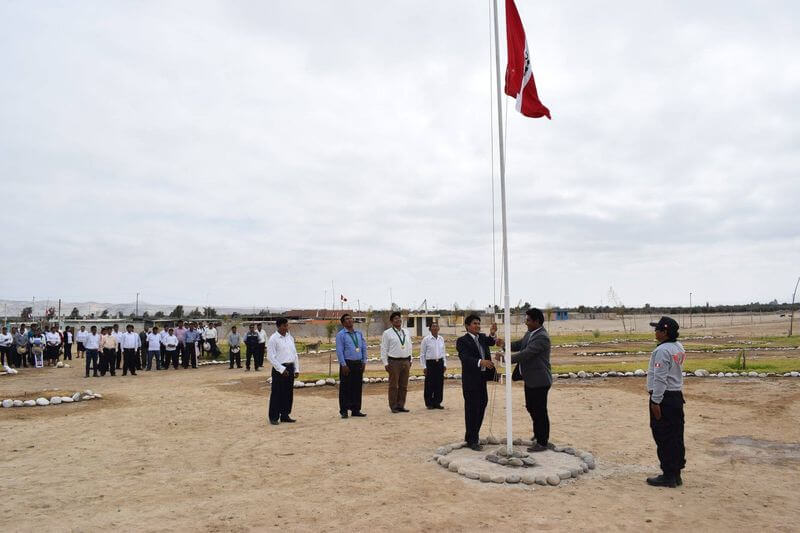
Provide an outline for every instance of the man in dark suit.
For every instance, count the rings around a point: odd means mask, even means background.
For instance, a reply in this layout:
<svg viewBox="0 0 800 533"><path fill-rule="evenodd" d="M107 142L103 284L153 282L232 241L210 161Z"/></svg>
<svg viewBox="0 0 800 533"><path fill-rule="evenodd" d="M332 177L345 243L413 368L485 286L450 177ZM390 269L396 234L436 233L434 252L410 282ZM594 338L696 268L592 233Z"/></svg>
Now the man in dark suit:
<svg viewBox="0 0 800 533"><path fill-rule="evenodd" d="M539 452L548 449L550 425L547 408L547 398L552 382L550 359L551 344L547 331L542 327L544 320L543 312L536 308L531 308L526 313L526 324L528 331L522 339L511 343L511 364L518 364L519 373L524 381L526 408L532 418L535 444L528 448L528 452ZM497 359L501 361L502 355L498 354Z"/></svg>
<svg viewBox="0 0 800 533"><path fill-rule="evenodd" d="M479 433L488 401L487 382L494 379L495 373L494 365L491 360L490 347L496 344L495 336L497 328L496 324L491 325L490 336L480 333L481 324L478 315L470 314L465 320L466 334L457 340L456 347L462 366L462 389L465 407L465 440L470 448L477 451L483 449L479 442Z"/></svg>

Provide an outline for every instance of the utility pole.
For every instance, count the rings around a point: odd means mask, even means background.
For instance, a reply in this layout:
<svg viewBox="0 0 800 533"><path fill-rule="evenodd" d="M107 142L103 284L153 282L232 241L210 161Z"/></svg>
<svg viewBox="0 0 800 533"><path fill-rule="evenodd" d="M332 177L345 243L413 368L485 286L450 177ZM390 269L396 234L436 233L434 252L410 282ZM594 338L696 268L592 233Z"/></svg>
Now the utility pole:
<svg viewBox="0 0 800 533"><path fill-rule="evenodd" d="M798 287L800 284L800 278L799 276L794 289L792 300L790 318L789 332L788 336L791 337L793 333L793 325L794 309L795 299Z"/></svg>
<svg viewBox="0 0 800 533"><path fill-rule="evenodd" d="M692 328L692 314L693 310L692 309L692 292L689 292L689 305L690 329Z"/></svg>
<svg viewBox="0 0 800 533"><path fill-rule="evenodd" d="M139 315L139 292L136 293L136 297L135 314L137 318Z"/></svg>

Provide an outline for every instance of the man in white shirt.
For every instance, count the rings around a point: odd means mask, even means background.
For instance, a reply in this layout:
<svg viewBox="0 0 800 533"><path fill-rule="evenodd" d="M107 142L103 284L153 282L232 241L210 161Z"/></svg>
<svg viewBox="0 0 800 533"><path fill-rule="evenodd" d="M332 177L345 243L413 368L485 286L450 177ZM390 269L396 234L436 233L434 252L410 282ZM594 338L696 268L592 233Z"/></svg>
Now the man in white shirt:
<svg viewBox="0 0 800 533"><path fill-rule="evenodd" d="M272 367L272 380L268 414L269 421L273 426L283 422L292 423L296 421L290 417L293 401L293 389L294 379L299 376L299 358L297 353L294 339L289 333L288 319L279 317L276 321L277 331L269 338L268 349L268 357Z"/></svg>
<svg viewBox="0 0 800 533"><path fill-rule="evenodd" d="M12 362L11 351L11 347L13 339L9 333L7 327L2 327L0 335L0 364L5 367L6 366L10 367Z"/></svg>
<svg viewBox="0 0 800 533"><path fill-rule="evenodd" d="M262 328L262 324L258 322L257 327L257 331L259 341L254 358L254 367L255 371L260 371L260 369L264 364L264 360L267 337L266 332Z"/></svg>
<svg viewBox="0 0 800 533"><path fill-rule="evenodd" d="M205 331L204 337L205 341L209 343L209 350L211 353L211 358L215 359L219 356L220 352L217 346L217 330L213 322L209 322L209 327Z"/></svg>
<svg viewBox="0 0 800 533"><path fill-rule="evenodd" d="M123 367L123 376L126 376L128 371L130 370L131 375L135 376L138 357L137 355L141 342L139 335L134 332L134 326L129 323L126 327L126 332L120 336L120 342L124 360Z"/></svg>
<svg viewBox="0 0 800 533"><path fill-rule="evenodd" d="M91 333L87 332L83 342L86 353L85 378L89 378L90 365L93 369L93 376L98 378L98 358L100 347L101 337L97 332L97 326L91 326Z"/></svg>
<svg viewBox="0 0 800 533"><path fill-rule="evenodd" d="M146 343L147 341L147 354L146 371L150 371L152 368L152 360L155 359L156 363L156 370L162 370L161 361L161 337L158 326L154 326L151 332L147 334Z"/></svg>
<svg viewBox="0 0 800 533"><path fill-rule="evenodd" d="M121 349L122 341L122 337L123 333L119 329L119 325L114 323L112 334L117 341L116 356L116 362L115 366L117 370L118 369L122 368L122 347Z"/></svg>
<svg viewBox="0 0 800 533"><path fill-rule="evenodd" d="M389 382L388 401L392 413L409 412L405 407L409 374L411 366L412 344L411 336L406 329L401 327L402 321L401 312L393 312L390 316L392 327L383 332L380 346L382 363L389 374Z"/></svg>
<svg viewBox="0 0 800 533"><path fill-rule="evenodd" d="M81 325L79 330L76 334L77 350L77 358L80 358L84 357L86 351L85 344L86 339L89 334L86 330L85 326Z"/></svg>
<svg viewBox="0 0 800 533"><path fill-rule="evenodd" d="M420 363L425 376L424 389L424 399L427 409L442 409L444 375L447 365L447 356L443 337L439 336L439 323L433 323L429 328L430 334L424 337L420 346Z"/></svg>
<svg viewBox="0 0 800 533"><path fill-rule="evenodd" d="M174 369L178 368L179 361L178 354L178 348L179 342L177 337L174 333L174 329L169 327L167 334L164 338L165 354L165 358L167 362L165 368L169 366L170 360Z"/></svg>
<svg viewBox="0 0 800 533"><path fill-rule="evenodd" d="M166 350L166 337L168 336L168 332L166 326L159 332L160 344L160 348L161 368L165 370L169 368L170 361L167 357Z"/></svg>

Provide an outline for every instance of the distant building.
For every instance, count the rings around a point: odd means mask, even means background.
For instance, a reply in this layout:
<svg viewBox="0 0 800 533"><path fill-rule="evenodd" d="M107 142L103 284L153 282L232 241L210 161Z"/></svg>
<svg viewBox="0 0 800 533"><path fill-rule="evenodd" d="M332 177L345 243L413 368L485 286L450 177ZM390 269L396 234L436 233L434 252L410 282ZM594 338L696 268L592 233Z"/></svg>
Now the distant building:
<svg viewBox="0 0 800 533"><path fill-rule="evenodd" d="M408 314L406 318L406 327L411 331L412 335L419 336L426 335L430 326L434 323L438 323L441 317L439 314L424 312L414 312Z"/></svg>

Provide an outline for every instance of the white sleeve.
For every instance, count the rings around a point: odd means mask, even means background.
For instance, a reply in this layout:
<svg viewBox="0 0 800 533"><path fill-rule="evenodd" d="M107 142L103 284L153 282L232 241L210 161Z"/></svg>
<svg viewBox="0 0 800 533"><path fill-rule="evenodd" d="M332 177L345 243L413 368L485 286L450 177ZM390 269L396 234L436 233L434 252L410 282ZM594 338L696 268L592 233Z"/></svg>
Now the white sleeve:
<svg viewBox="0 0 800 533"><path fill-rule="evenodd" d="M380 352L381 360L384 366L388 365L388 347L387 330L382 335L381 339L380 348Z"/></svg>
<svg viewBox="0 0 800 533"><path fill-rule="evenodd" d="M275 370L280 373L283 373L286 367L277 362L277 348L276 343L274 339L270 338L267 343L267 356L269 361Z"/></svg>
<svg viewBox="0 0 800 533"><path fill-rule="evenodd" d="M422 369L426 369L426 351L428 344L428 337L426 337L421 341L420 348L420 356L419 356L421 367Z"/></svg>

